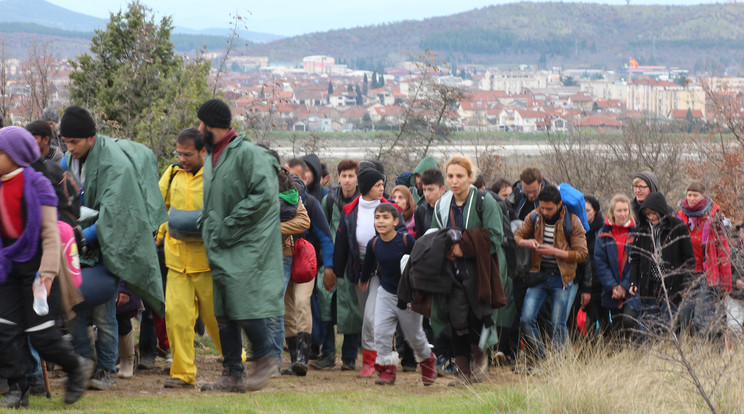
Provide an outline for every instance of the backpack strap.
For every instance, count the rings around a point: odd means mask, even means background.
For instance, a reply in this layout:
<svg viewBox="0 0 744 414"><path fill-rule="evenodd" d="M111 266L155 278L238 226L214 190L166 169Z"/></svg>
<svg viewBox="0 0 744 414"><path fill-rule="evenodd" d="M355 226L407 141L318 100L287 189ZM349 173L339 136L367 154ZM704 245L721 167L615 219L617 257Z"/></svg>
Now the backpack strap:
<svg viewBox="0 0 744 414"><path fill-rule="evenodd" d="M326 196L326 200L324 208L325 208L326 217L329 225L331 225L333 212L333 206L335 203L331 192L329 192Z"/></svg>
<svg viewBox="0 0 744 414"><path fill-rule="evenodd" d="M171 171L167 188L166 193L166 197L169 204L170 200L170 191L171 185L174 179L178 172L175 168L177 166L181 166L178 164L171 164Z"/></svg>
<svg viewBox="0 0 744 414"><path fill-rule="evenodd" d="M372 252L375 253L375 247L379 236L375 236L373 239L372 244Z"/></svg>
<svg viewBox="0 0 744 414"><path fill-rule="evenodd" d="M486 194L485 190L478 190L477 195L475 206L476 208L476 212L482 224L483 220L483 207L484 199Z"/></svg>
<svg viewBox="0 0 744 414"><path fill-rule="evenodd" d="M571 243L572 225L571 218L571 214L565 206L563 206L565 214L564 215L564 226L563 224L564 233L566 240L570 247Z"/></svg>

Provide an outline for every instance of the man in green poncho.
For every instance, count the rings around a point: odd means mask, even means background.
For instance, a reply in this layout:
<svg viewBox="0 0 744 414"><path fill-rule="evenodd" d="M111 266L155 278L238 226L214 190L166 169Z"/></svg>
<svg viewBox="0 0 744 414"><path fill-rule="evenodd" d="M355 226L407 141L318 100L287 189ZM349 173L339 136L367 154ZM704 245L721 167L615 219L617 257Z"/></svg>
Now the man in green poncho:
<svg viewBox="0 0 744 414"><path fill-rule="evenodd" d="M87 327L92 323L97 327L96 358L96 370L90 382L90 388L103 390L116 386L115 366L118 355L118 328L116 318L116 307L119 279L123 279L131 291L139 296L161 315L164 310L162 283L153 235L159 224L168 219L158 185L157 161L153 153L143 145L123 139L114 139L97 133L94 119L86 109L72 105L65 111L60 124L60 132L68 150L61 164L81 187L83 206L88 208L90 218L80 217L87 246L82 246L81 256L83 283L80 288L84 301L75 307L76 317L70 322L70 329L77 352L87 358L94 358Z"/></svg>
<svg viewBox="0 0 744 414"><path fill-rule="evenodd" d="M231 127L231 111L223 101L213 99L202 104L198 111L199 129L208 147L208 154L204 162L204 202L199 222L212 274L215 316L217 320L224 359L222 376L215 382L203 386L201 391L219 391L238 392L253 391L263 388L276 368L276 359L267 333L266 318L284 315L284 279L279 204L277 200L279 166L276 160L266 149L253 145L243 136L238 136ZM252 376L246 380L245 368L241 360L242 341L241 330L245 332L251 344L256 363Z"/></svg>

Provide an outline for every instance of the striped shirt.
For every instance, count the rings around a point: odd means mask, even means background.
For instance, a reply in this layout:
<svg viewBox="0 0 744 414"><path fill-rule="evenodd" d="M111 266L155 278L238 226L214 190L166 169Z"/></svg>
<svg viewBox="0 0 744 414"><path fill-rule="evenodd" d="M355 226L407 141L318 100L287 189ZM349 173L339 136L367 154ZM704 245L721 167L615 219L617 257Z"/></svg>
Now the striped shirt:
<svg viewBox="0 0 744 414"><path fill-rule="evenodd" d="M552 274L558 274L559 270L557 262L555 256L543 255L541 261L541 270ZM554 236L556 225L554 224L547 224L546 222L543 237L543 244L554 246Z"/></svg>

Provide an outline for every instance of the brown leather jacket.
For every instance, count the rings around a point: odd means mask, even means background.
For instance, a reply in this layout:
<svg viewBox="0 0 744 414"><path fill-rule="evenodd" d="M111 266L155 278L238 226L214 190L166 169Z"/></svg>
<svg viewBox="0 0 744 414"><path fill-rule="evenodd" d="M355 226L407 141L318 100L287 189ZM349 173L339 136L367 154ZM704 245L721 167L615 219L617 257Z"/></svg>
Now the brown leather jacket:
<svg viewBox="0 0 744 414"><path fill-rule="evenodd" d="M554 247L568 252L568 258L564 259L556 258L563 282L564 286L575 279L577 264L585 261L588 255L587 244L581 221L577 216L571 214L572 231L570 245L566 239L563 228L564 214L566 214L566 209L561 209L560 215L555 225L554 238ZM537 210L533 210L525 219L521 226L514 233L515 240L518 244L521 240L534 239L541 244L543 241L544 227L542 214ZM531 259L532 266L530 271L535 272L539 271L542 257L533 249ZM534 211L538 213L536 223L531 222Z"/></svg>
<svg viewBox="0 0 744 414"><path fill-rule="evenodd" d="M306 209L302 201L300 200L297 205L297 209L294 217L290 220L280 223L283 240L282 246L283 250L283 256L285 257L293 255L294 238L291 236L301 234L310 228L311 222Z"/></svg>

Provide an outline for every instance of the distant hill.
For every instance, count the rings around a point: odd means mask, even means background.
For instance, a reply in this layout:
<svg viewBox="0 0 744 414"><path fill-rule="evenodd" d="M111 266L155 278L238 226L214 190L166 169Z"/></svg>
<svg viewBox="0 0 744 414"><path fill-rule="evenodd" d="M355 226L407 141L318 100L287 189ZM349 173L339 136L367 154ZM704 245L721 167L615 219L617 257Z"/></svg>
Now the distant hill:
<svg viewBox="0 0 744 414"><path fill-rule="evenodd" d="M0 22L13 22L34 23L42 26L73 31L91 31L105 25L106 20L71 11L42 0L4 0L0 2Z"/></svg>
<svg viewBox="0 0 744 414"><path fill-rule="evenodd" d="M309 34L256 45L246 51L253 55L267 55L273 60L295 60L307 55L322 54L333 56L353 65L380 66L393 63L410 54L420 54L427 48L456 63L478 62L496 64L541 63L548 66L565 64L610 69L620 68L632 55L642 65L662 64L702 70L711 66L741 68L744 63L744 4L715 4L691 6L619 6L584 3L535 3L523 2L486 7L449 16Z"/></svg>
<svg viewBox="0 0 744 414"><path fill-rule="evenodd" d="M265 43L286 38L286 36L277 35L268 33L256 32L243 30L239 30L238 33L240 39L256 43ZM226 37L231 35L231 30L228 28L210 28L198 30L176 26L173 33L177 34L181 34L204 35Z"/></svg>

